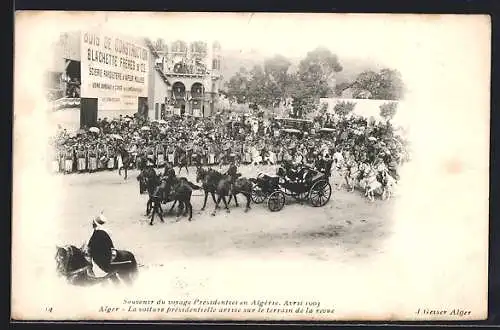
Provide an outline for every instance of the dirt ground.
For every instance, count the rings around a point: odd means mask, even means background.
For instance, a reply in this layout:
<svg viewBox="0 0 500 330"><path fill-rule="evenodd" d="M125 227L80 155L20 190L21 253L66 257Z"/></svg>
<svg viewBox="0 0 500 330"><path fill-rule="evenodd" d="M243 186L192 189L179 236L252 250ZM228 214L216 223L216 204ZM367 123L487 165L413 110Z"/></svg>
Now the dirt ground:
<svg viewBox="0 0 500 330"><path fill-rule="evenodd" d="M332 198L324 207L315 208L309 205L300 205L292 198L288 198L285 207L279 212L270 212L265 204L252 204L249 213L243 213L245 199L243 195L238 196L240 206L231 205L231 212L219 211L215 216L211 216L214 205L209 195L206 210L200 211L203 201L202 191L195 191L192 199L193 207L193 220L189 223L186 217L177 222L174 214L166 215L164 224L157 219L152 227L148 223L149 219L145 215L146 195L139 195L137 171L131 171L126 181L114 171L89 174L75 174L61 177L66 187L63 206L59 211L59 219L66 219L57 234L57 241L62 244L72 243L79 246L89 238L91 230L91 218L103 210L108 220L107 225L118 248L132 251L143 266L150 267L162 264L165 260L206 257L215 258L225 256L235 257L272 255L281 258L286 258L287 254L320 260L364 258L383 253L383 240L391 234L390 213L394 200L369 202L357 192L348 192L340 186L341 178L337 175L332 178ZM275 173L275 167L270 166L252 167L240 167L243 176L254 177L260 172ZM187 176L185 170L181 173L195 183L195 169L191 168Z"/></svg>
<svg viewBox="0 0 500 330"><path fill-rule="evenodd" d="M103 293L99 288L84 291L63 284L63 279L56 276L54 258L57 245L73 244L79 247L90 238L92 232L91 219L102 211L107 218L107 225L116 248L132 251L140 266L139 278L134 287L129 289L109 287L105 294L116 303L131 297L177 297L185 299L192 297L242 297L266 299L273 297L321 300L326 304L341 295L343 307L347 310L361 309L360 296L352 292L368 292L375 301L371 301L363 294L363 304L377 306L392 297L386 292L400 292L393 281L388 279L388 270L394 262L391 258L391 242L398 227L393 218L393 211L400 197L370 202L359 192L349 192L340 186L342 179L335 173L331 179L332 193L330 201L322 208L299 204L292 198L287 198L287 203L280 212L270 212L265 204L251 204L250 212L244 213L244 196L238 196L240 207L232 205L230 213L221 210L214 216L210 216L215 205L209 196L206 210L200 211L203 201L202 191L195 191L192 201L194 211L191 223L184 217L177 223L175 215L166 215L164 224L157 220L151 227L145 213L147 195L139 195L138 171L130 171L128 181L115 171L90 174L57 175L51 188L60 192L47 191L46 196L53 196L46 208L52 219L45 219L45 225L37 225L31 220L23 224L25 240L33 240L29 245L24 244L18 269L23 269L17 282L24 284L18 288L19 303L32 306L34 315L39 315L38 305L51 304L58 307L58 314L52 313L52 317L66 317L67 313L79 318L85 316L73 314L77 306L91 318L103 316L95 313ZM259 172L276 173L274 166L244 166L239 169L245 177L256 177ZM188 179L195 183L195 168L190 168ZM66 305L69 298L73 305ZM95 275L104 275L97 270Z"/></svg>

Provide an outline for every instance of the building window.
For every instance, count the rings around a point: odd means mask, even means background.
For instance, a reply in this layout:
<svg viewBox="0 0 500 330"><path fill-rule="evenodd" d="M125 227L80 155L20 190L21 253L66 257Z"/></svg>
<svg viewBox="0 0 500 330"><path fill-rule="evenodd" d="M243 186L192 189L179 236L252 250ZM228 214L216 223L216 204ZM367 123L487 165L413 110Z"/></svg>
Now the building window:
<svg viewBox="0 0 500 330"><path fill-rule="evenodd" d="M159 103L155 103L155 119L158 120L159 118Z"/></svg>

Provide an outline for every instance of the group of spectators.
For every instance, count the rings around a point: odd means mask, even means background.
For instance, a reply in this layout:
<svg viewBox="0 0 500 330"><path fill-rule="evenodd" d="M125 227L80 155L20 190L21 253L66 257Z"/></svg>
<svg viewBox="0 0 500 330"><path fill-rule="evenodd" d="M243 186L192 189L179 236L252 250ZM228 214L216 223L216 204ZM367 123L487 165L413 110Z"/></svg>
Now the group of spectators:
<svg viewBox="0 0 500 330"><path fill-rule="evenodd" d="M394 168L408 159L407 146L403 136L390 123L382 122L378 123L356 116L345 118L315 118L315 128L308 132L284 132L282 124L278 120L241 116L216 115L212 117L205 118L173 116L160 121L152 121L139 117L122 116L114 119L99 119L95 127L87 127L75 133L69 133L61 128L52 141L55 151L53 162L53 171L61 173L90 173L98 171L117 169L122 166L118 148L123 144L137 162L131 166L138 166L140 157L146 157L153 166L162 167L168 161L174 166L178 165L180 159L187 160L187 166L226 164L233 161L243 164L277 164L285 160L300 163L312 163L320 157L329 158L333 157L338 163L348 161L371 163L383 162L390 167Z"/></svg>

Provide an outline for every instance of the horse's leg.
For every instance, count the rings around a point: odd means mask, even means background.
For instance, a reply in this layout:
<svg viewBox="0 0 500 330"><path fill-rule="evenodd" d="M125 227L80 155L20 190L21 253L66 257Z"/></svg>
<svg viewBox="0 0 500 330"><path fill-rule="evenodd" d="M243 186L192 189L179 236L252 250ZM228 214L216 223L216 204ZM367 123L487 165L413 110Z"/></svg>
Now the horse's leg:
<svg viewBox="0 0 500 330"><path fill-rule="evenodd" d="M127 180L128 176L128 174L127 165L129 164L125 165L125 169L124 167L125 173L124 180Z"/></svg>
<svg viewBox="0 0 500 330"><path fill-rule="evenodd" d="M153 225L155 213L155 209L153 204L152 209L153 207L152 212L151 219L149 224L152 225Z"/></svg>
<svg viewBox="0 0 500 330"><path fill-rule="evenodd" d="M192 205L190 201L190 197L186 202L187 206L189 209L189 216L188 221L191 221L192 219Z"/></svg>
<svg viewBox="0 0 500 330"><path fill-rule="evenodd" d="M225 205L226 211L228 213L230 213L230 208L229 210L228 204L226 200L225 196L222 196L222 199Z"/></svg>
<svg viewBox="0 0 500 330"><path fill-rule="evenodd" d="M110 278L111 282L116 285L119 285L120 284L120 280L118 276L116 275L118 274L113 274Z"/></svg>
<svg viewBox="0 0 500 330"><path fill-rule="evenodd" d="M164 222L161 206L161 202L159 200L155 209L162 223L163 222Z"/></svg>
<svg viewBox="0 0 500 330"><path fill-rule="evenodd" d="M236 207L240 207L239 206L236 195L238 194L235 193L230 196L230 200L229 200L228 204L230 204L231 197L234 197Z"/></svg>
<svg viewBox="0 0 500 330"><path fill-rule="evenodd" d="M216 200L215 196L215 192L211 192L212 198L214 202L215 205L216 203L218 207L218 202ZM220 203L220 198L219 201Z"/></svg>
<svg viewBox="0 0 500 330"><path fill-rule="evenodd" d="M174 200L171 207L169 211L169 214L172 213L173 210L177 202L177 200Z"/></svg>
<svg viewBox="0 0 500 330"><path fill-rule="evenodd" d="M183 215L184 217L188 215L190 204L188 200L187 199L183 201L184 205L185 206Z"/></svg>
<svg viewBox="0 0 500 330"><path fill-rule="evenodd" d="M151 197L149 197L147 202L146 211L146 216L148 216L151 210L152 204L152 202Z"/></svg>
<svg viewBox="0 0 500 330"><path fill-rule="evenodd" d="M204 195L204 202L202 207L201 210L202 212L205 209L208 197L208 192L209 191L205 190Z"/></svg>
<svg viewBox="0 0 500 330"><path fill-rule="evenodd" d="M158 210L160 218L161 221L164 222L163 215L164 214L163 210L161 206L161 203L162 202L158 203Z"/></svg>
<svg viewBox="0 0 500 330"><path fill-rule="evenodd" d="M187 175L189 175L189 172L187 164L186 163L185 169L186 167Z"/></svg>
<svg viewBox="0 0 500 330"><path fill-rule="evenodd" d="M183 210L179 207L177 212L176 218L176 222L180 221L180 216L182 211ZM179 200L178 203L179 201L179 206L182 204L185 202Z"/></svg>
<svg viewBox="0 0 500 330"><path fill-rule="evenodd" d="M246 205L245 212L248 212L250 209L250 201L251 199L248 193L245 193L244 196L246 197L247 201Z"/></svg>
<svg viewBox="0 0 500 330"><path fill-rule="evenodd" d="M216 212L217 208L218 209L220 201L221 201L222 197L222 195L218 195L218 198L216 202L215 200L215 205L214 209L212 213L212 216L215 216ZM214 193L212 196L215 198Z"/></svg>

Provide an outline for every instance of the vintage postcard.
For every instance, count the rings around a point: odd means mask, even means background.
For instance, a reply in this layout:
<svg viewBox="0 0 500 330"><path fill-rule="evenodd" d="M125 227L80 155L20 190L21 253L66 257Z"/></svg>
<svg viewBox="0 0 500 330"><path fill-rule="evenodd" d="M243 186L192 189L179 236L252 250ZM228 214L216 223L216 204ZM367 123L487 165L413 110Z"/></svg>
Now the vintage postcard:
<svg viewBox="0 0 500 330"><path fill-rule="evenodd" d="M483 320L487 318L491 23L487 15L220 13L21 12L15 18L15 91L13 144L12 319L19 320L417 320Z"/></svg>

